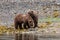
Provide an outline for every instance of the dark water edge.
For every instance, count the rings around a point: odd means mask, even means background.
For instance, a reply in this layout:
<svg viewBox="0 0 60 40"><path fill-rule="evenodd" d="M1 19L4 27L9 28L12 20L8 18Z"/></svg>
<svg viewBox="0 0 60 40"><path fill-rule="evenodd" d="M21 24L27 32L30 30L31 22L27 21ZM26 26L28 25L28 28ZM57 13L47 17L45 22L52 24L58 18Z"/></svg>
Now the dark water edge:
<svg viewBox="0 0 60 40"><path fill-rule="evenodd" d="M43 34L44 35L36 34L31 34L33 33L27 34L28 33L20 34L22 33L19 34L7 35L8 34L0 35L0 40L60 40L60 35L58 34L51 35L47 34L49 35L45 34L47 35Z"/></svg>

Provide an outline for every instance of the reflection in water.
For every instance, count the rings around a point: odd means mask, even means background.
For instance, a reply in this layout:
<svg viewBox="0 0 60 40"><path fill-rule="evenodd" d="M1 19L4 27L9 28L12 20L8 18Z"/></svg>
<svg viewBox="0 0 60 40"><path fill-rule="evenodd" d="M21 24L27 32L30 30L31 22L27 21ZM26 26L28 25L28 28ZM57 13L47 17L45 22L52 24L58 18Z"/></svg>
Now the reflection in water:
<svg viewBox="0 0 60 40"><path fill-rule="evenodd" d="M22 34L15 34L15 40L22 40Z"/></svg>
<svg viewBox="0 0 60 40"><path fill-rule="evenodd" d="M21 34L15 34L15 40L38 40L38 37L35 35L31 33L23 33Z"/></svg>
<svg viewBox="0 0 60 40"><path fill-rule="evenodd" d="M4 34L1 35L0 33L0 40L14 40L14 35L10 35Z"/></svg>
<svg viewBox="0 0 60 40"><path fill-rule="evenodd" d="M44 35L39 34L29 33L18 33L20 34L15 34L15 40L60 40L60 35L55 34L57 35L46 35L42 34Z"/></svg>
<svg viewBox="0 0 60 40"><path fill-rule="evenodd" d="M19 34L15 34L9 35L11 34L7 35L7 34L0 35L0 40L60 40L60 35L43 35L45 34L41 35L40 33L40 35L32 33L17 33Z"/></svg>

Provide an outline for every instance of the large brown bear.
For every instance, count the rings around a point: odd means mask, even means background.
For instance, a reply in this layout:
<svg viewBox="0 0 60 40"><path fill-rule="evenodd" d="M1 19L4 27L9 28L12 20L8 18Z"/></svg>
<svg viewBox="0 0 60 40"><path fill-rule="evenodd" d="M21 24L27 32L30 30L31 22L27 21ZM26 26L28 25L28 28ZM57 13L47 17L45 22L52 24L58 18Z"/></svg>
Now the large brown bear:
<svg viewBox="0 0 60 40"><path fill-rule="evenodd" d="M34 21L34 27L38 27L38 16L39 12L37 11L30 10L29 12L28 10L28 13L32 18Z"/></svg>
<svg viewBox="0 0 60 40"><path fill-rule="evenodd" d="M14 21L15 25L15 29L18 29L18 26L21 30L22 28L22 26L26 29L28 28L25 26L29 26L27 27L29 28L34 26L34 22L30 15L28 14L19 14L15 17ZM23 24L24 25L22 25L22 24Z"/></svg>

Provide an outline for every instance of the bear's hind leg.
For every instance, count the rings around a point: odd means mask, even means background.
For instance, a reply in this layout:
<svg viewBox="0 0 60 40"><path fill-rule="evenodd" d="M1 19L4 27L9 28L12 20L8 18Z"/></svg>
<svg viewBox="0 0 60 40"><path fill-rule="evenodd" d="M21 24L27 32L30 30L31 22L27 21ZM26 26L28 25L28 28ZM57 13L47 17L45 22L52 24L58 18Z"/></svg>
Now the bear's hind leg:
<svg viewBox="0 0 60 40"><path fill-rule="evenodd" d="M24 29L22 27L22 23L19 23L19 29Z"/></svg>
<svg viewBox="0 0 60 40"><path fill-rule="evenodd" d="M18 29L18 23L15 23L15 29Z"/></svg>
<svg viewBox="0 0 60 40"><path fill-rule="evenodd" d="M26 29L28 28L26 27L27 25L25 22L23 25L25 30Z"/></svg>

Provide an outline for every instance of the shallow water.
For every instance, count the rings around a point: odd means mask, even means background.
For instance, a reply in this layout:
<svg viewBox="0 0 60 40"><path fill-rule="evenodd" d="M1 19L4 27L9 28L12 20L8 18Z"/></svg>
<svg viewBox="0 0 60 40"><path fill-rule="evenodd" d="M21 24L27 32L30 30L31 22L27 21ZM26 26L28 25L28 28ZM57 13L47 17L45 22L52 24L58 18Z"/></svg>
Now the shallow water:
<svg viewBox="0 0 60 40"><path fill-rule="evenodd" d="M14 40L14 35L9 35L5 34L0 36L0 40Z"/></svg>
<svg viewBox="0 0 60 40"><path fill-rule="evenodd" d="M32 38L34 37L30 35L33 40L60 40L60 35L39 35L35 37L35 39ZM20 34L19 39L17 37L18 35L13 36L15 35L7 35L3 34L5 35L0 35L0 40L25 40L25 39L20 39L21 37L21 36ZM29 40L27 38L26 40ZM26 34L25 37L26 38Z"/></svg>

